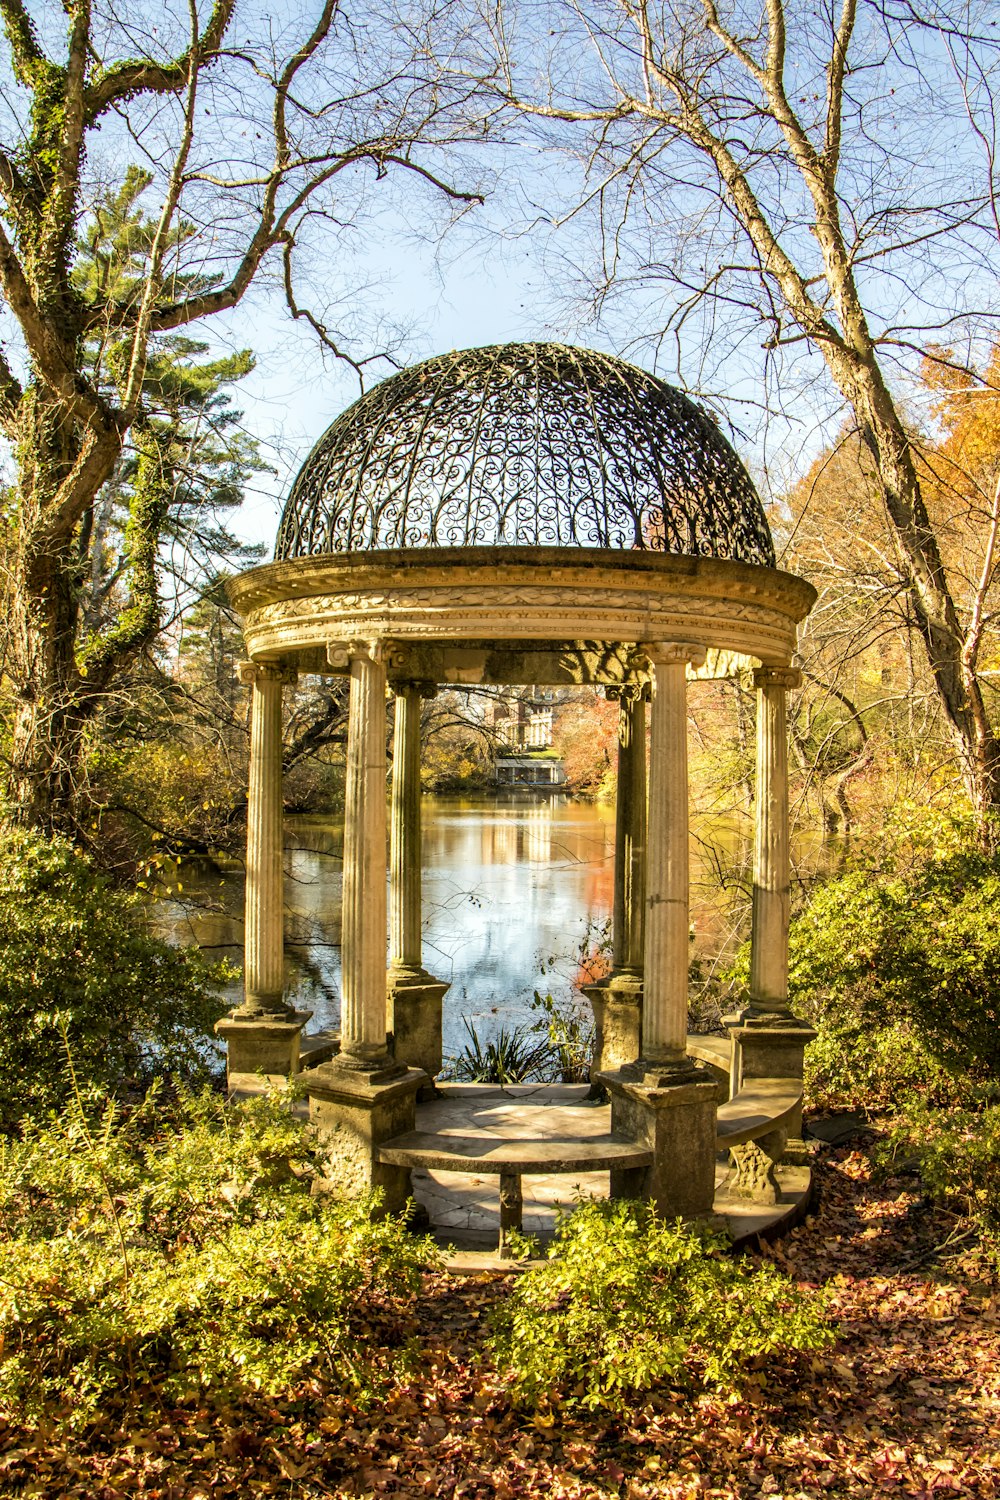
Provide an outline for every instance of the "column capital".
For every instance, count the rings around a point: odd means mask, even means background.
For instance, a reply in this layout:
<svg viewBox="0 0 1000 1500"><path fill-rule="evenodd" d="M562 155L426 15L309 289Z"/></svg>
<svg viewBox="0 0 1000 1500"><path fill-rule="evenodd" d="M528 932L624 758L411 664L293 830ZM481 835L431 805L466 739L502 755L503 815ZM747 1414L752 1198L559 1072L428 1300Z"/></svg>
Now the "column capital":
<svg viewBox="0 0 1000 1500"><path fill-rule="evenodd" d="M326 651L328 664L334 669L348 669L352 662L360 659L381 665L388 671L394 669L398 672L406 668L406 652L398 643L386 638L358 638L345 641L332 641L327 643Z"/></svg>
<svg viewBox="0 0 1000 1500"><path fill-rule="evenodd" d="M267 682L273 682L289 686L294 685L298 678L298 670L294 667L283 663L269 662L258 662L250 660L237 663L237 672L240 681L245 684L253 684Z"/></svg>
<svg viewBox="0 0 1000 1500"><path fill-rule="evenodd" d="M429 700L437 696L439 689L438 684L432 681L412 678L395 678L389 682L389 687L394 696L401 696L411 690L418 690L421 699Z"/></svg>
<svg viewBox="0 0 1000 1500"><path fill-rule="evenodd" d="M761 689L771 686L777 686L787 690L799 688L802 683L802 673L800 669L790 666L764 666L754 670L753 675L754 688Z"/></svg>
<svg viewBox="0 0 1000 1500"><path fill-rule="evenodd" d="M703 645L686 642L657 642L642 642L639 650L654 667L661 665L690 665L697 668L704 664L708 649Z"/></svg>
<svg viewBox="0 0 1000 1500"><path fill-rule="evenodd" d="M649 701L650 695L649 683L635 683L607 684L603 689L606 701L617 702L627 705L642 701Z"/></svg>

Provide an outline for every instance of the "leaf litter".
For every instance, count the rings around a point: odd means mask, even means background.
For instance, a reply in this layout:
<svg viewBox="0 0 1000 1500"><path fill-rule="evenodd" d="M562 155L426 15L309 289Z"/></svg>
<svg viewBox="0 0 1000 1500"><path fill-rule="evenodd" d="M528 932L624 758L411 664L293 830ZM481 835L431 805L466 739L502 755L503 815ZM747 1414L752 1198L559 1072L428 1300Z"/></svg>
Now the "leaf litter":
<svg viewBox="0 0 1000 1500"><path fill-rule="evenodd" d="M956 1255L955 1216L925 1201L912 1176L877 1180L870 1136L821 1150L815 1161L819 1199L814 1214L780 1242L759 1251L803 1284L829 1287L841 1337L823 1356L794 1356L759 1369L738 1396L661 1390L618 1418L565 1408L529 1413L512 1408L500 1373L483 1358L483 1329L511 1285L509 1273L428 1274L410 1331L415 1353L411 1375L381 1403L363 1410L318 1380L302 1385L282 1401L164 1403L153 1388L105 1412L84 1433L66 1437L58 1414L30 1429L10 1413L0 1419L0 1496L215 1500L275 1495L295 1500L371 1500L383 1496L446 1496L450 1500L722 1500L899 1497L1000 1497L1000 1287L993 1266L959 1235Z"/></svg>

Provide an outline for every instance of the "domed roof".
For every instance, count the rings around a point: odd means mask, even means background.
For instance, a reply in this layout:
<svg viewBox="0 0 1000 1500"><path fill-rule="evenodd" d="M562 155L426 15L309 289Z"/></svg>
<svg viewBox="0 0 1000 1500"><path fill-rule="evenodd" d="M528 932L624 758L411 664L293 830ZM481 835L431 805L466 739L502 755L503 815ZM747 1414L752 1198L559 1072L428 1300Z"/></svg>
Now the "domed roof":
<svg viewBox="0 0 1000 1500"><path fill-rule="evenodd" d="M747 471L712 419L683 393L635 366L601 353L554 344L522 343L453 352L404 370L371 389L333 422L303 465L286 504L275 548L276 560L312 555L459 546L541 546L644 550L734 560L774 568L774 548L763 508Z"/></svg>

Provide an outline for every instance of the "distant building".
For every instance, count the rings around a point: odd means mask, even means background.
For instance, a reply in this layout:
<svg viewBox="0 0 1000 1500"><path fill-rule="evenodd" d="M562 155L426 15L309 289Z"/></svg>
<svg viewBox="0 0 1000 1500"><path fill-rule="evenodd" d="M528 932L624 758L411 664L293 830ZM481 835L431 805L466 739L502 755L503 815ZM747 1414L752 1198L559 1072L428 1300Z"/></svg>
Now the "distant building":
<svg viewBox="0 0 1000 1500"><path fill-rule="evenodd" d="M498 757L496 764L496 782L497 786L522 787L559 787L566 783L567 777L561 761L557 757L523 756Z"/></svg>
<svg viewBox="0 0 1000 1500"><path fill-rule="evenodd" d="M496 781L498 786L553 787L564 785L567 779L561 760L552 752L553 708L564 695L564 689L535 687L499 694L486 705L485 722L497 742Z"/></svg>

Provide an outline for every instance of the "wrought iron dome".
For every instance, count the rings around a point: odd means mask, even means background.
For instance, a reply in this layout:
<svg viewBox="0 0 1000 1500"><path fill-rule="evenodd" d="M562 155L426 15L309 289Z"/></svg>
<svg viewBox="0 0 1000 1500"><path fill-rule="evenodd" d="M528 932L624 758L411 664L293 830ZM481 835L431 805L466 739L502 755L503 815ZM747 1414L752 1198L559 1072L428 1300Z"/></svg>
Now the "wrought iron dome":
<svg viewBox="0 0 1000 1500"><path fill-rule="evenodd" d="M774 568L774 548L762 505L744 466L709 416L680 391L627 362L597 352L548 343L520 343L453 352L404 370L374 387L340 415L316 444L295 481L283 514L275 549L276 560L312 555L460 546L538 546L644 550L733 560Z"/></svg>

